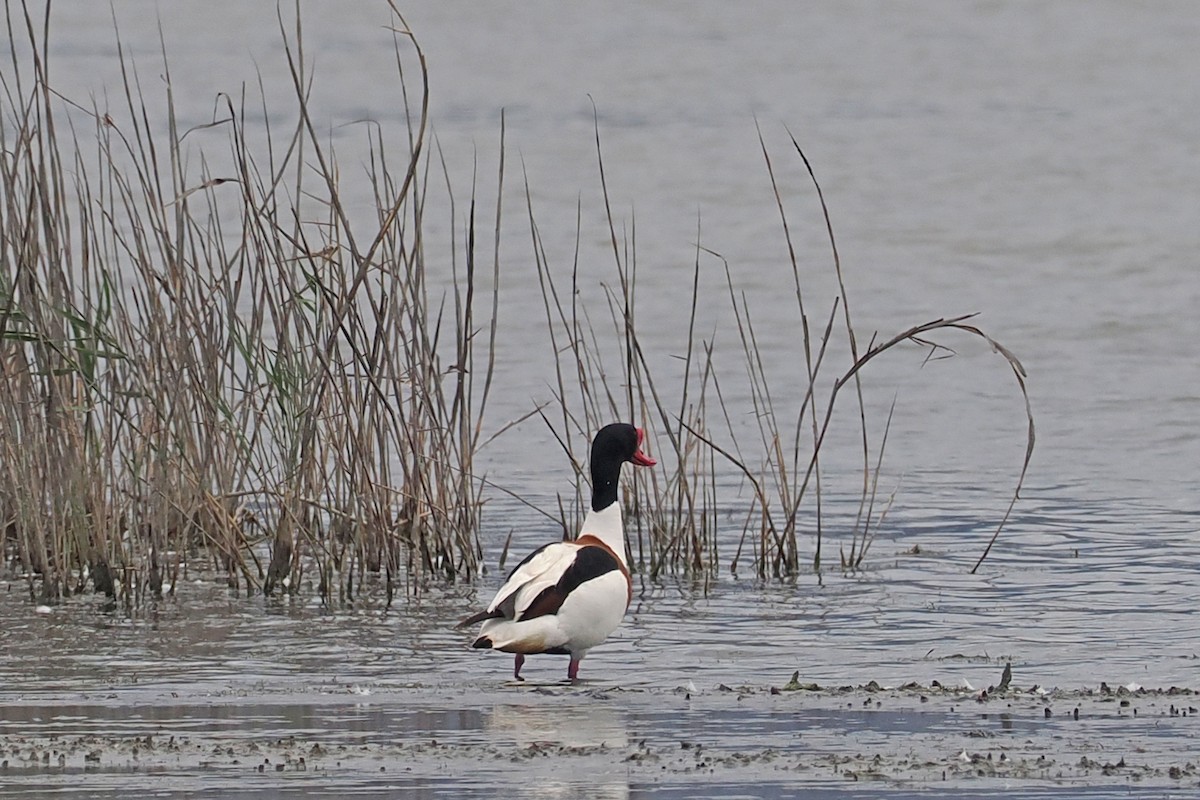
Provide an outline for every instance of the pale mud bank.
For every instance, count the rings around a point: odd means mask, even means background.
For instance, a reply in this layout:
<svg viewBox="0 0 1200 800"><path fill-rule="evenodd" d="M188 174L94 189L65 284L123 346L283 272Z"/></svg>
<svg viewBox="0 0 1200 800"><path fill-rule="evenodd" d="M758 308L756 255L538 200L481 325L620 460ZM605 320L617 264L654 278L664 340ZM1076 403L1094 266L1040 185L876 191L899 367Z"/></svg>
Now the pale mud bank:
<svg viewBox="0 0 1200 800"><path fill-rule="evenodd" d="M113 796L144 791L155 797L205 793L264 798L303 795L381 796L402 791L418 796L487 796L510 789L541 797L727 796L772 797L829 793L874 796L968 794L1039 797L1071 786L1089 796L1164 795L1200 787L1197 732L1200 697L1192 689L1095 686L1082 690L904 685L819 686L794 680L774 686L681 686L670 690L563 684L498 684L465 691L461 686L371 687L324 685L299 694L241 691L190 698L122 694L11 698L0 707L0 796Z"/></svg>

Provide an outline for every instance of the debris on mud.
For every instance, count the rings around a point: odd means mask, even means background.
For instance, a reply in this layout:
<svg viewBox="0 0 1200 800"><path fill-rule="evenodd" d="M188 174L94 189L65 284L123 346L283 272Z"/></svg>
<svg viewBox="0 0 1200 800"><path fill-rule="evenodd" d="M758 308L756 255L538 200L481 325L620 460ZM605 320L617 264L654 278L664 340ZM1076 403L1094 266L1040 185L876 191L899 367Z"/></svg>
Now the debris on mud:
<svg viewBox="0 0 1200 800"><path fill-rule="evenodd" d="M608 775L616 768L631 783L691 780L714 775L726 782L801 781L819 784L868 781L893 786L1053 786L1104 783L1194 787L1200 779L1200 765L1193 755L1200 698L1188 688L1149 689L1133 685L1069 690L1014 686L1008 665L998 685L984 690L913 682L894 687L877 682L829 687L802 681L797 670L784 685L686 685L683 696L673 689L555 685L480 690L469 698L420 688L373 687L368 699L349 704L330 697L314 711L313 694L256 697L253 705L222 697L209 726L193 718L195 702L173 718L169 702L158 706L145 731L128 734L72 733L70 723L56 722L53 707L39 706L20 730L11 722L26 705L0 703L9 723L0 730L0 771L6 785L69 784L80 772L234 778L247 773L276 774L294 781L358 780L367 775L441 782L482 762L515 780L539 774ZM317 716L295 735L260 734L229 722L271 716L285 721L302 708ZM368 713L377 723L374 729L341 729L342 720ZM61 719L78 719L78 707L63 706ZM458 702L480 710L468 714Z"/></svg>

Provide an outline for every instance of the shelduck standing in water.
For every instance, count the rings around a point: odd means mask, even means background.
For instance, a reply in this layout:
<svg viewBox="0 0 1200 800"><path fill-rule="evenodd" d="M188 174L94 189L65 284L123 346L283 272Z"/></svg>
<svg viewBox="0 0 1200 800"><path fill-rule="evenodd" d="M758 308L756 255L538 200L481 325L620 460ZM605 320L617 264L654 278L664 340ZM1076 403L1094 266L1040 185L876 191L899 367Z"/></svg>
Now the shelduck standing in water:
<svg viewBox="0 0 1200 800"><path fill-rule="evenodd" d="M473 647L515 653L514 677L518 680L526 655L543 653L569 655L568 679L576 681L580 662L590 649L604 641L621 622L632 598L632 585L625 557L624 531L617 490L622 463L630 462L638 466L652 466L657 462L640 451L644 431L629 424L615 423L603 427L594 438L591 451L592 502L577 539L552 543L533 551L514 569L486 609L460 622L458 628L483 622Z"/></svg>

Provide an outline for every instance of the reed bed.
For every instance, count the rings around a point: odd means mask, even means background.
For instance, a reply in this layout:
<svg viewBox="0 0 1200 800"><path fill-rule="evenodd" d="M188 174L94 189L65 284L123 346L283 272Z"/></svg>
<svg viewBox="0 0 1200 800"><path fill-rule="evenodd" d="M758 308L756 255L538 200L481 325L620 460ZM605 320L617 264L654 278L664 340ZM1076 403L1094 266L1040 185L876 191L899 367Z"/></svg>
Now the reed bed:
<svg viewBox="0 0 1200 800"><path fill-rule="evenodd" d="M49 77L49 15L36 19L26 4L5 7L13 60L3 72L0 117L2 266L0 270L0 448L4 458L0 494L5 552L28 582L30 595L47 602L93 587L129 604L172 590L201 552L245 592L293 592L306 585L326 598L352 598L367 573L383 574L386 591L433 576L473 575L479 567L480 483L470 476L491 380L495 331L476 336L477 305L494 318L495 300L477 291L477 274L490 263L475 247L474 203L452 265L454 294L449 303L427 283L422 216L428 182L428 85L422 52L396 13L397 94L408 109L409 126L399 147L371 128L368 184L376 206L375 219L351 223L335 154L311 121L301 25L281 29L292 85L289 130L272 130L264 99L222 96L206 135L224 133L223 171L213 173L209 154L187 147L200 129L179 130L165 52L165 97L146 98L136 70L121 51L121 107L83 106L56 95Z"/></svg>
<svg viewBox="0 0 1200 800"><path fill-rule="evenodd" d="M630 555L643 576L682 573L705 581L745 565L764 578L796 575L812 535L812 569L824 567L821 454L837 400L853 396L861 429L862 488L858 520L840 554L843 569L860 566L887 511L877 486L888 427L877 444L869 436L860 373L877 356L906 343L940 352L931 336L961 332L988 341L1011 367L1029 410L1021 363L965 317L935 319L859 347L828 211L824 214L840 295L813 319L769 154L762 150L789 251L806 386L800 397L777 395L761 355L750 305L719 253L696 244L680 379L658 378L638 326L636 245L612 211L597 124L596 145L614 274L603 309L580 304L578 252L569 272L550 264L526 178L524 211L545 318L551 399L499 424L484 421L496 380L505 134L502 120L494 219L477 220L477 185L460 205L429 135L429 87L423 52L394 5L395 93L408 120L399 138L364 124L369 156L364 178L345 178L333 147L313 121L301 22L279 24L292 91L284 115L263 96L221 96L212 122L184 130L178 123L167 55L162 53L163 95L146 97L134 64L120 51L123 84L114 107L59 97L49 78L50 20L11 0L4 7L12 61L0 75L0 540L5 558L40 603L95 589L130 607L173 590L192 571L211 564L240 592L314 592L328 601L352 601L369 582L387 593L416 592L428 580L470 580L482 572L483 507L499 488L475 472L481 447L519 425L548 424L575 470L574 493L559 500L557 520L565 537L577 530L587 495L584 448L597 427L618 418L646 424L663 466L629 475ZM425 215L430 191L446 185L453 238L448 257L430 256ZM737 323L732 356L698 333L697 308L727 302ZM715 263L725 272L724 297L703 297L699 275ZM365 189L374 209L367 219L351 215L348 198ZM722 388L730 373L749 387L747 409ZM756 423L752 442L733 422L749 412ZM799 522L808 503L816 507L814 531ZM192 144L199 137L222 142L219 154ZM801 149L794 146L819 195L820 187ZM1030 414L1025 467L1034 443ZM730 470L742 487L728 490Z"/></svg>

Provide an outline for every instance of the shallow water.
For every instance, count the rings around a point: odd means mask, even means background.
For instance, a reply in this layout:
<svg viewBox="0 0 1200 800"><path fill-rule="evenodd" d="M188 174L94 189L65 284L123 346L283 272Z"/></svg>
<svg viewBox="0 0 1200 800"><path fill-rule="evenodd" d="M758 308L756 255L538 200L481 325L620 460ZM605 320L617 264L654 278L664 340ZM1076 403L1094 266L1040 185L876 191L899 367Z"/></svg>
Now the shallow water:
<svg viewBox="0 0 1200 800"><path fill-rule="evenodd" d="M919 368L920 354L877 363L864 376L875 427L899 394L882 487L901 489L864 570L767 585L725 574L707 587L669 579L639 586L626 625L583 663L583 687L561 687L565 659L533 658L525 669L533 685L510 685L508 657L472 652L452 624L497 587L499 548L511 528L517 553L555 535L538 516L498 496L485 517L489 574L478 587L431 587L388 610L372 601L330 611L308 600L235 599L204 575L130 619L85 598L37 615L17 583L0 594L0 796L232 795L493 796L507 786L545 797L842 796L1044 796L1066 781L1078 797L1154 796L1197 785L1195 770L1172 777L1196 742L1193 718L1164 716L1161 699L1133 696L1142 714L1078 693L1109 686L1197 687L1200 515L1196 421L1200 411L1200 282L1195 279L1200 242L1200 104L1190 101L1185 77L1200 73L1199 20L1190 3L1114 3L930 3L629 6L583 17L554 4L406 3L405 13L430 59L434 128L457 186L494 169L500 108L506 108L508 142L528 170L540 230L554 267L567 270L575 247L576 201L582 203L581 295L599 308L613 275L596 174L591 96L596 102L616 214L636 219L642 344L668 378L681 349L679 285L690 279L699 213L704 244L724 254L753 306L765 358L783 398L798 382L796 322L783 239L754 129L757 118L778 171L811 297L834 297L819 208L782 129L786 125L807 149L829 201L861 339L942 315L981 311L980 325L1023 359L1038 428L1036 457L1012 522L978 576L968 572L1002 513L1024 450L1022 405L1003 362L981 345L953 340L958 357ZM123 3L115 11L126 48L156 92L159 14L184 128L211 120L213 95L263 78L269 93L288 94L273 8L233 3ZM306 4L306 47L317 63L313 98L349 171L362 138L352 119L400 124L384 7ZM81 99L118 84L108 6L56 7L53 73L60 92ZM549 434L531 422L489 449L490 477L549 506L569 475ZM1041 695L1024 694L1006 722L978 709L969 689L922 703L910 692L770 695L794 673L819 685L989 687L1010 660L1016 686L1050 688L1054 716L1042 717ZM549 396L537 325L513 325L502 343L492 420L504 422ZM527 235L517 214L504 235L501 322L541 318ZM828 450L826 564L854 521L856 475L853 423L834 429L849 445ZM1052 757L1054 770L980 775L961 767L960 754ZM732 345L727 316L716 302L702 309L701 329ZM30 748L66 753L66 764L25 766ZM707 773L681 741L718 752ZM1143 770L1078 766L1081 759L1145 766ZM720 289L719 264L705 264L702 282ZM219 150L221 135L199 131L190 140ZM444 223L428 212L431 251ZM518 186L509 184L508 208L522 208ZM885 776L865 777L877 753ZM312 758L313 745L347 751Z"/></svg>
<svg viewBox="0 0 1200 800"><path fill-rule="evenodd" d="M1073 796L1114 797L1195 786L1196 694L1136 691L1016 691L982 698L977 690L910 686L894 689L867 686L808 689L778 683L711 684L699 677L672 688L661 680L630 687L599 678L572 686L557 682L465 681L430 673L428 682L410 675L360 682L311 673L287 684L231 675L222 687L162 685L136 671L138 682L76 681L71 691L8 692L0 702L0 796L47 797L208 794L252 797L412 795L490 797L516 792L537 797L777 797L843 795L870 797L949 796L1046 797L1070 786ZM347 644L343 656L356 657L354 644Z"/></svg>
<svg viewBox="0 0 1200 800"><path fill-rule="evenodd" d="M778 587L723 580L704 593L674 581L643 588L619 634L584 660L581 686L564 686L565 658L537 657L526 665L527 684L513 684L509 657L467 650L470 635L451 626L473 603L470 590L437 590L391 609L366 605L330 611L313 602L230 598L222 585L197 581L132 620L81 599L37 615L17 590L3 595L0 676L0 796L73 796L82 779L89 797L145 790L162 797L202 791L258 798L317 793L383 796L394 790L430 796L486 796L535 783L545 797L806 796L811 789L891 798L949 787L946 796L1045 796L1067 785L1099 798L1200 785L1193 763L1200 697L1148 695L1137 688L1195 687L1196 645L1187 608L1196 591L1167 559L1130 564L1119 538L1045 556L1038 535L1014 535L1018 558L1000 558L986 576L972 576L938 545L953 543L956 527L908 532L925 544L921 556L880 548L896 555L870 572ZM998 683L1005 663L1012 663L1015 694L981 701L978 693ZM795 673L824 690L774 693ZM1098 693L1101 682L1131 689L1126 705Z"/></svg>

